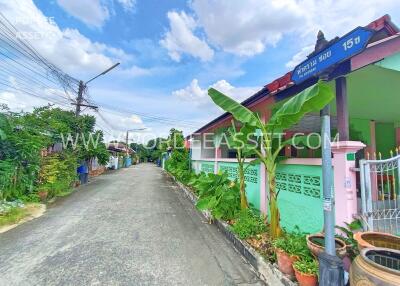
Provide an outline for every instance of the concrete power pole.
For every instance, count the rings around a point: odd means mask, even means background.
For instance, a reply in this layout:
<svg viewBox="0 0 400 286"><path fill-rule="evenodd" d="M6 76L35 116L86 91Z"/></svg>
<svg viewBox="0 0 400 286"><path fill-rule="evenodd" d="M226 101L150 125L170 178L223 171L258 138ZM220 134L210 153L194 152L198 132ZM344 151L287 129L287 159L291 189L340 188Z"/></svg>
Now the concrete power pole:
<svg viewBox="0 0 400 286"><path fill-rule="evenodd" d="M85 89L87 84L100 76L105 74L109 72L109 71L113 69L121 63L117 63L115 64L109 68L91 79L86 82L83 82L81 79L79 82L78 94L77 96L76 103L72 103L72 105L76 105L76 107L75 114L77 118L80 114L81 110L81 106L83 106L91 108L97 110L98 107L93 105L83 103L84 98L83 97L83 93Z"/></svg>
<svg viewBox="0 0 400 286"><path fill-rule="evenodd" d="M81 106L92 108L92 109L97 110L98 107L94 105L86 104L83 103L84 98L83 95L86 85L83 81L80 81L79 84L78 93L76 101L76 103L71 103L74 105L76 105L75 115L77 118L80 114L81 110Z"/></svg>
<svg viewBox="0 0 400 286"><path fill-rule="evenodd" d="M76 105L76 109L75 113L76 117L78 117L80 113L81 109L81 107L83 99L83 93L85 85L84 84L82 80L80 81L79 82L79 86L77 100Z"/></svg>

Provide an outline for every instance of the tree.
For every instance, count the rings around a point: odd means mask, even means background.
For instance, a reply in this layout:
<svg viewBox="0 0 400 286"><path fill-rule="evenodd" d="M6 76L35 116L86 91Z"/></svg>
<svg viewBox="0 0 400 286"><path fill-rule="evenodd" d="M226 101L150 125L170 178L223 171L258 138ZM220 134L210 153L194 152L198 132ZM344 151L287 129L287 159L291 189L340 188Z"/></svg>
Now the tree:
<svg viewBox="0 0 400 286"><path fill-rule="evenodd" d="M2 196L15 197L25 194L43 182L39 180L39 172L48 163L59 168L60 179L66 178L70 181L74 179L71 174L76 174L76 167L79 160L87 160L96 156L101 164L105 164L108 160L108 154L103 139L103 133L95 128L95 116L83 115L76 117L72 111L67 111L49 105L37 108L29 113L13 113L3 107L0 116L0 185ZM41 151L57 143L67 143L61 155L48 161L41 159ZM65 163L68 157L68 164ZM72 142L68 142L70 137Z"/></svg>
<svg viewBox="0 0 400 286"><path fill-rule="evenodd" d="M251 111L239 103L220 92L212 88L209 89L208 94L214 102L216 104L226 111L231 113L234 118L244 124L262 130L261 146L265 152L255 149L254 150L266 169L268 175L270 222L270 235L273 240L281 235L280 218L279 210L277 201L278 195L276 191L276 183L275 178L277 165L277 161L280 151L286 146L295 142L291 139L273 145L273 140L276 134L286 130L300 121L305 114L312 112L318 112L330 102L334 98L334 94L330 86L321 81L313 86L306 89L290 99L277 109L267 122L263 123L258 114Z"/></svg>

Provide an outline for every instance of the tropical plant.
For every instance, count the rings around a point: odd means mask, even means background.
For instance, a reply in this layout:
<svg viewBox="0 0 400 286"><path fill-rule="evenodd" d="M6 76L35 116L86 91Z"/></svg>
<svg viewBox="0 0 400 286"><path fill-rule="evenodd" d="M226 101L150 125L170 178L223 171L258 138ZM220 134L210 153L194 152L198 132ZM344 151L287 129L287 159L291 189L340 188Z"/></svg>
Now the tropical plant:
<svg viewBox="0 0 400 286"><path fill-rule="evenodd" d="M291 256L303 257L307 257L311 255L309 250L307 246L306 237L304 234L297 232L293 232L295 233L286 233L282 236L276 239L272 242L273 246L277 249L279 249L285 252Z"/></svg>
<svg viewBox="0 0 400 286"><path fill-rule="evenodd" d="M358 230L362 229L362 225L361 221L357 219L350 223L345 223L346 227L339 226L335 226L335 228L341 231L341 234L337 234L336 237L342 240L346 243L347 248L347 252L351 260L355 260L353 259L359 254L358 243L356 239L354 239L354 232Z"/></svg>
<svg viewBox="0 0 400 286"><path fill-rule="evenodd" d="M161 150L170 152L170 156L166 162L165 166L166 170L172 174L180 181L186 184L190 181L194 174L190 167L190 156L188 151L184 145L184 138L181 131L174 129L170 129L170 134L166 142L160 143ZM160 140L162 139L158 138L160 142Z"/></svg>
<svg viewBox="0 0 400 286"><path fill-rule="evenodd" d="M293 267L298 271L301 273L309 275L313 275L318 276L319 270L319 266L318 261L313 258L313 257L310 256L306 258L304 257L302 257L298 260L293 263Z"/></svg>
<svg viewBox="0 0 400 286"><path fill-rule="evenodd" d="M316 84L308 88L291 98L278 108L266 123L263 122L258 114L251 111L244 106L220 92L212 88L209 89L208 93L212 100L219 106L226 111L231 113L234 118L242 123L261 130L262 135L261 142L261 146L264 151L255 149L254 150L261 161L264 165L268 176L269 194L268 198L269 202L270 224L270 235L272 239L281 236L282 232L280 225L280 216L277 202L278 194L276 190L276 180L275 180L278 156L280 152L286 145L296 143L293 139L278 142L278 144L273 144L276 135L289 128L300 121L305 114L312 112L318 112L328 104L334 97L333 91L329 85L321 81Z"/></svg>
<svg viewBox="0 0 400 286"><path fill-rule="evenodd" d="M217 174L210 173L205 176L200 176L196 183L193 186L197 191L199 198L196 205L199 210L209 210L214 218L228 220L235 218L240 210L240 194L239 189L236 183L229 180L227 173Z"/></svg>
<svg viewBox="0 0 400 286"><path fill-rule="evenodd" d="M233 225L230 227L233 232L238 235L240 239L246 239L257 235L263 233L267 231L267 227L261 216L254 213L251 209L247 208L248 209L241 210L239 214L235 219Z"/></svg>
<svg viewBox="0 0 400 286"><path fill-rule="evenodd" d="M247 169L252 164L248 164L245 168L245 160L256 153L254 151L255 146L248 144L248 141L255 131L255 128L247 124L243 124L239 129L232 119L232 125L227 131L227 143L230 149L234 149L236 152L236 157L238 165L238 178L240 193L241 205L241 209L243 210L248 208L248 203L246 195L245 186L246 188L245 179L245 173Z"/></svg>

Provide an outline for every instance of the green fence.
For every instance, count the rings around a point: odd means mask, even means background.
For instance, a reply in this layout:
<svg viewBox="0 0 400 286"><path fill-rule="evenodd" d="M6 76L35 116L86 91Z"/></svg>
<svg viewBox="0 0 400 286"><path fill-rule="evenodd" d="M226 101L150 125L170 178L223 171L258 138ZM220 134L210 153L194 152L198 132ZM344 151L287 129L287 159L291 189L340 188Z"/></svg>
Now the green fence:
<svg viewBox="0 0 400 286"><path fill-rule="evenodd" d="M246 192L247 198L250 204L256 209L260 210L260 176L259 171L260 167L258 163L258 165L250 166L246 168L245 174ZM234 162L218 162L218 171L227 172L230 179L234 180L238 178L238 164ZM245 163L245 168L247 165Z"/></svg>
<svg viewBox="0 0 400 286"><path fill-rule="evenodd" d="M215 162L202 161L200 167L200 171L207 173L214 173L214 166Z"/></svg>
<svg viewBox="0 0 400 286"><path fill-rule="evenodd" d="M323 212L322 189L322 166L298 165L289 165L281 164L277 166L276 180L277 190L279 191L278 202L281 218L281 224L289 231L293 230L297 224L302 231L311 233L321 231L323 227Z"/></svg>
<svg viewBox="0 0 400 286"><path fill-rule="evenodd" d="M289 231L295 230L296 225L300 227L301 231L312 233L321 231L323 227L322 176L322 166L309 165L279 164L277 168L276 179L277 191L279 191L278 201L281 218L281 223L284 228ZM252 166L249 166L245 172L246 192L249 203L255 208L260 210L260 191L261 187L260 180L260 164ZM218 162L218 171L226 172L232 181L238 178L237 162ZM194 170L198 173L202 171L206 173L213 173L215 161L204 161L198 160L192 161Z"/></svg>

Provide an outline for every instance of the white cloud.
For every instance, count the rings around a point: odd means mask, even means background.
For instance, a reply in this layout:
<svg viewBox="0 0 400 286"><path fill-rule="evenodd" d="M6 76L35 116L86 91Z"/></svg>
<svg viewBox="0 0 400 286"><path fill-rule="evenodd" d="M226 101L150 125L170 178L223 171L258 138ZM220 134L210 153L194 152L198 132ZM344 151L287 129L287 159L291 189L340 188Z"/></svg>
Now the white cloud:
<svg viewBox="0 0 400 286"><path fill-rule="evenodd" d="M340 36L359 26L363 26L380 17L388 13L396 17L400 16L400 2L397 0L390 0L380 1L378 5L375 0L355 0L351 1L345 0L338 0L334 1L330 0L322 0L318 1L314 0L304 0L299 3L303 11L307 11L304 15L304 24L298 27L298 31L304 35L309 36L315 39L318 30L322 30L325 34L326 38L330 39L336 36Z"/></svg>
<svg viewBox="0 0 400 286"><path fill-rule="evenodd" d="M135 66L130 67L130 68L119 71L119 74L122 75L130 77L134 77L147 76L151 75L153 72L153 70L151 69L147 69L136 66Z"/></svg>
<svg viewBox="0 0 400 286"><path fill-rule="evenodd" d="M374 0L352 0L354 1L340 0L332 1L326 0L322 1L304 0L299 4L305 12L304 24L297 29L300 46L304 46L301 50L294 55L290 61L286 63L286 67L293 69L297 64L306 59L306 56L313 51L317 33L320 29L323 31L326 39L329 40L337 36L341 36L353 29L359 26L364 26L389 12L394 17L399 17L400 6L397 0L380 1L378 6Z"/></svg>
<svg viewBox="0 0 400 286"><path fill-rule="evenodd" d="M203 109L206 106L212 109L206 109L208 113L208 111L215 111L216 109L211 107L215 106L211 100L208 95L208 88L212 87L225 94L240 102L252 95L260 88L252 87L235 87L225 80L220 80L211 85L207 88L203 89L199 86L199 83L197 79L193 79L191 83L185 88L173 91L172 95L177 97L182 100L190 102Z"/></svg>
<svg viewBox="0 0 400 286"><path fill-rule="evenodd" d="M89 26L94 27L100 28L109 17L109 12L106 6L105 6L98 0L84 0L86 1L78 0L57 0L58 5L64 9L68 13L74 17L78 19L84 23ZM123 2L131 2L129 1L120 1Z"/></svg>
<svg viewBox="0 0 400 286"><path fill-rule="evenodd" d="M242 1L240 0L223 0L219 1L209 0L193 0L192 7L199 20L200 25L203 27L210 41L224 50L238 55L251 56L263 52L267 45L275 45L281 38L284 33L290 32L300 25L304 16L302 11L296 1L284 0L273 1L257 0Z"/></svg>
<svg viewBox="0 0 400 286"><path fill-rule="evenodd" d="M0 9L5 16L13 23L20 32L35 33L35 37L27 39L35 48L40 54L60 68L75 77L89 77L103 71L108 68L116 62L120 62L129 63L133 58L132 54L128 54L121 49L110 46L103 43L94 42L80 33L78 30L67 28L62 30L56 23L56 19L47 17L39 10L31 0L23 1L4 1L0 2ZM140 68L133 66L127 70ZM120 66L117 70L121 70ZM133 73L134 76L138 73Z"/></svg>
<svg viewBox="0 0 400 286"><path fill-rule="evenodd" d="M312 45L308 46L307 46L301 49L301 51L295 54L290 61L285 64L285 65L287 68L292 69L297 65L306 59L309 54L314 50L314 46Z"/></svg>
<svg viewBox="0 0 400 286"><path fill-rule="evenodd" d="M51 104L56 107L65 108L66 104L68 107L68 103L64 103L61 105L53 102L54 100L49 100L32 96L23 92L18 91L11 89L4 91L0 92L0 104L6 104L10 110L14 112L22 112L20 111L28 112L33 111L34 107L45 106ZM47 97L51 98L55 98L55 102L56 101L65 102L59 97L55 96L56 93L60 93L62 91L55 91L45 90L44 93Z"/></svg>
<svg viewBox="0 0 400 286"><path fill-rule="evenodd" d="M197 24L193 17L189 16L183 11L179 13L171 10L167 15L169 20L170 30L166 33L164 37L160 42L161 45L167 49L170 57L175 61L180 62L182 54L186 53L203 61L208 61L212 59L214 52L208 45L205 40L203 40L194 35L194 32L197 27Z"/></svg>
<svg viewBox="0 0 400 286"><path fill-rule="evenodd" d="M261 53L269 46L275 46L283 36L290 34L296 37L299 48L314 43L317 31L322 29L328 39L341 35L360 25L364 25L387 13L399 17L400 5L398 0L391 0L381 1L378 6L375 0L356 0L352 1L344 0L252 0L245 1L238 0L192 0L191 7L198 24L205 32L210 43L220 47L225 51L244 56L251 56Z"/></svg>
<svg viewBox="0 0 400 286"><path fill-rule="evenodd" d="M136 4L136 0L118 0L118 1L122 7L123 7L125 11L134 11Z"/></svg>

